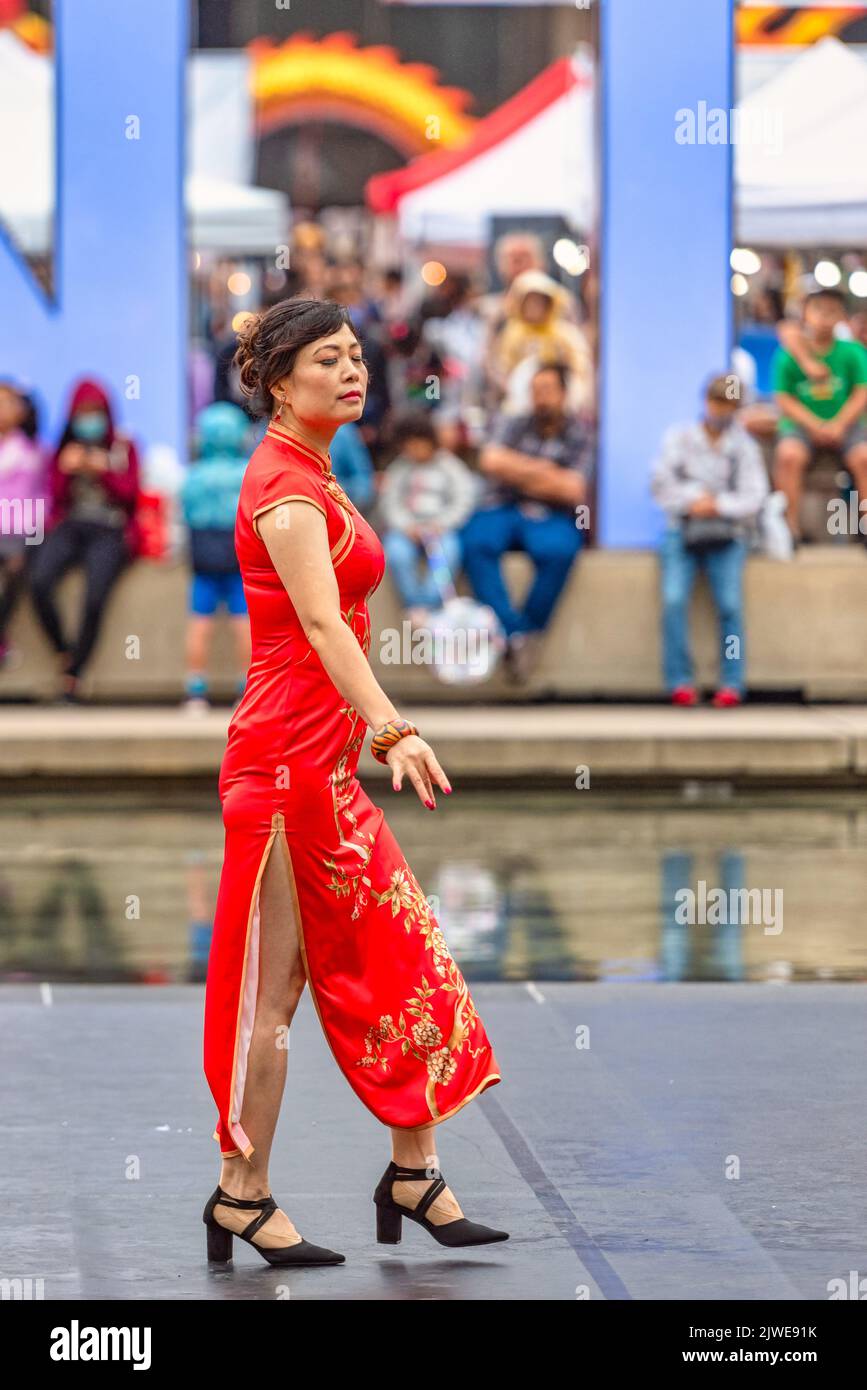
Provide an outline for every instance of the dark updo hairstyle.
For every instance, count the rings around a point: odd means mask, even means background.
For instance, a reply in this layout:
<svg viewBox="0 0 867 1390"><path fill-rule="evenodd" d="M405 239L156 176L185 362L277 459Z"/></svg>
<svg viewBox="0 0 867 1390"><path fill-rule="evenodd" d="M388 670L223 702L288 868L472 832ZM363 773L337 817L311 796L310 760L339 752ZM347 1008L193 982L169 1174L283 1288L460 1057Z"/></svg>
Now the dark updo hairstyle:
<svg viewBox="0 0 867 1390"><path fill-rule="evenodd" d="M346 324L355 332L348 308L333 301L296 297L283 300L247 318L237 333L238 346L233 359L240 372L240 387L250 402L249 411L255 417L272 414L272 384L291 373L300 349L337 331Z"/></svg>

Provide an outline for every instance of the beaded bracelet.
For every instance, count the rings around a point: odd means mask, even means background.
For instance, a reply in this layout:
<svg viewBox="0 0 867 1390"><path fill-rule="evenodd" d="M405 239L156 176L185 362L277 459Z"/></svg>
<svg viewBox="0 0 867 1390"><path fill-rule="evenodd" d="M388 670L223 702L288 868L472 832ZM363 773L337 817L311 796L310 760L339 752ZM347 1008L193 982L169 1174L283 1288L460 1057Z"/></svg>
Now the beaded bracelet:
<svg viewBox="0 0 867 1390"><path fill-rule="evenodd" d="M418 735L418 728L409 721L404 719L399 719L387 723L380 728L373 737L371 744L371 751L374 758L382 763L386 763L386 753L403 738L412 735Z"/></svg>

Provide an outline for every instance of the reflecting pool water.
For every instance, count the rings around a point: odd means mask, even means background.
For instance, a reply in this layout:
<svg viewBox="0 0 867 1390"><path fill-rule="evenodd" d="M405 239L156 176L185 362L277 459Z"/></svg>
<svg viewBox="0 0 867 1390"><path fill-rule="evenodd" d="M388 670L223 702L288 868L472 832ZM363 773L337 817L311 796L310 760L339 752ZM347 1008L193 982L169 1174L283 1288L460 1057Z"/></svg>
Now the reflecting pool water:
<svg viewBox="0 0 867 1390"><path fill-rule="evenodd" d="M867 882L867 808L855 794L731 796L725 793L643 795L460 790L434 813L385 789L375 791L463 969L470 980L741 980L864 979L867 975L867 936L863 924ZM9 980L194 981L204 979L222 851L219 805L207 794L173 797L159 790L0 799L0 977Z"/></svg>

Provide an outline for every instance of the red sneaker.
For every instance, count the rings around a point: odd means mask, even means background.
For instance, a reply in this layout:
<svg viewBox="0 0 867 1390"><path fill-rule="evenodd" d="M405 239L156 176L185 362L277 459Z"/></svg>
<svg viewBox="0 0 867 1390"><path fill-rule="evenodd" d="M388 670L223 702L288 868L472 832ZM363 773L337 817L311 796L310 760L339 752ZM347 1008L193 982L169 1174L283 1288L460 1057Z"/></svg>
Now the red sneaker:
<svg viewBox="0 0 867 1390"><path fill-rule="evenodd" d="M681 686L676 688L672 691L671 698L672 704L680 706L695 706L698 702L698 695L696 689L691 686Z"/></svg>
<svg viewBox="0 0 867 1390"><path fill-rule="evenodd" d="M737 691L731 688L723 687L713 697L711 704L717 708L727 708L739 705L743 702L743 696Z"/></svg>

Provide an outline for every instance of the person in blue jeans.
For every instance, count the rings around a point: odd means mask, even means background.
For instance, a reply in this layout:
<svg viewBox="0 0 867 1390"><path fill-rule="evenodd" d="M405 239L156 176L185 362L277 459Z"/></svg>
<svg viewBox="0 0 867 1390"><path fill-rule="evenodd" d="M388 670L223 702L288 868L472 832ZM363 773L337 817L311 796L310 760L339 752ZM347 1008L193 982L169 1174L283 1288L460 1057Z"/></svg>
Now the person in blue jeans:
<svg viewBox="0 0 867 1390"><path fill-rule="evenodd" d="M715 377L706 386L702 421L668 429L653 469L651 491L668 516L668 526L660 549L662 618L663 678L672 703L679 705L698 704L689 645L690 602L696 578L701 571L707 576L719 621L720 659L719 687L711 702L719 708L740 704L745 693L743 610L743 572L753 525L770 490L767 472L758 446L737 421L741 392L737 377L732 375Z"/></svg>
<svg viewBox="0 0 867 1390"><path fill-rule="evenodd" d="M480 469L488 484L479 506L461 532L464 567L477 599L493 608L507 637L507 668L519 680L527 676L540 637L548 623L582 543L588 490L593 464L593 443L590 429L566 409L569 381L567 369L558 363L540 366L531 380L531 413L501 418L480 457ZM502 556L509 551L522 551L530 557L536 573L523 605L517 606L507 588L501 569Z"/></svg>

